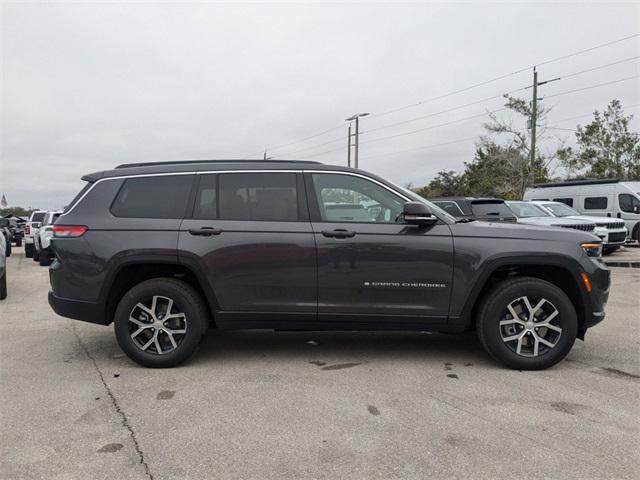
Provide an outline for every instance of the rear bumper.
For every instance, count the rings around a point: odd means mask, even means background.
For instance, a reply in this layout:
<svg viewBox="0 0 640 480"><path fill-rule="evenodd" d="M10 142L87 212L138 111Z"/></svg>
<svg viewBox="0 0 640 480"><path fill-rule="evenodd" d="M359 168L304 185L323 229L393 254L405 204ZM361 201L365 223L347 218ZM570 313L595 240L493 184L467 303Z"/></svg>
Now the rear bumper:
<svg viewBox="0 0 640 480"><path fill-rule="evenodd" d="M51 307L58 315L69 318L102 325L108 325L104 318L104 309L102 303L88 302L69 299L56 296L51 289L48 294L48 302Z"/></svg>

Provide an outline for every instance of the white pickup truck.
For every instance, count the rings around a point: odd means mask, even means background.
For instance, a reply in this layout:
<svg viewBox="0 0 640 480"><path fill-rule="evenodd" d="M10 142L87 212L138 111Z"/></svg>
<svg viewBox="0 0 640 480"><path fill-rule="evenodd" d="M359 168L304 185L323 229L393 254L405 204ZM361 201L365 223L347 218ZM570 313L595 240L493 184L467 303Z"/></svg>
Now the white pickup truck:
<svg viewBox="0 0 640 480"><path fill-rule="evenodd" d="M50 211L46 213L37 232L34 236L34 246L33 261L39 261L40 266L46 266L50 265L53 257L53 253L50 248L51 240L53 233L52 229L55 222L61 214L61 211Z"/></svg>
<svg viewBox="0 0 640 480"><path fill-rule="evenodd" d="M33 257L34 251L34 236L37 232L44 217L47 212L42 210L37 210L32 212L27 223L25 224L24 229L25 255L27 257Z"/></svg>

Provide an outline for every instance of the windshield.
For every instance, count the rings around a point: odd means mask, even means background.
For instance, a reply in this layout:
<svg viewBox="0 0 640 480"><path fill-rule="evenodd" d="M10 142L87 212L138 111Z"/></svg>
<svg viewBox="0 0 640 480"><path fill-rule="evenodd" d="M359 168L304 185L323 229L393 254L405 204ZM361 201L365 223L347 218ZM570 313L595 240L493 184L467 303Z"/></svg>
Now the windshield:
<svg viewBox="0 0 640 480"><path fill-rule="evenodd" d="M565 204L561 203L544 203L544 207L551 211L554 215L558 217L575 216L580 215L578 212Z"/></svg>
<svg viewBox="0 0 640 480"><path fill-rule="evenodd" d="M552 216L536 205L526 202L506 202L509 207L515 214L519 218L544 217Z"/></svg>
<svg viewBox="0 0 640 480"><path fill-rule="evenodd" d="M436 214L441 217L445 217L455 224L456 218L451 215L447 212L433 203L427 200L423 197L412 191L406 188L398 187L401 191L408 195L412 199L427 204L432 210Z"/></svg>

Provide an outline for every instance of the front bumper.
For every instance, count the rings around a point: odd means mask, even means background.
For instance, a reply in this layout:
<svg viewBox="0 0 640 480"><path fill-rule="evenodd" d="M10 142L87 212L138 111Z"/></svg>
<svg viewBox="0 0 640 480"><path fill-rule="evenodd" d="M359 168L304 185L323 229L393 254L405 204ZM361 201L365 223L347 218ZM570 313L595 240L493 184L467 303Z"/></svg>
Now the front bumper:
<svg viewBox="0 0 640 480"><path fill-rule="evenodd" d="M585 269L590 281L592 289L590 293L583 292L584 308L585 308L584 317L584 321L581 326L578 337L584 339L584 335L587 329L593 327L605 319L605 308L608 300L610 288L610 272L604 263L600 261L590 260Z"/></svg>

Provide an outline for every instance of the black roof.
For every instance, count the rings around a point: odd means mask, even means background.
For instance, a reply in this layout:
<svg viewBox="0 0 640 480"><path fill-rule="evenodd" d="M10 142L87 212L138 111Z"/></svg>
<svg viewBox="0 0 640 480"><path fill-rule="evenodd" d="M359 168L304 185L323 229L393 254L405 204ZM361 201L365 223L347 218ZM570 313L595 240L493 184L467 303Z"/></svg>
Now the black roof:
<svg viewBox="0 0 640 480"><path fill-rule="evenodd" d="M618 183L622 180L618 178L614 179L597 179L575 180L571 180L559 182L552 182L548 183L536 184L532 185L532 187L537 188L543 188L565 186L588 185L605 184L609 184Z"/></svg>
<svg viewBox="0 0 640 480"><path fill-rule="evenodd" d="M272 170L303 169L309 169L312 165L313 169L326 170L334 170L349 171L354 170L347 167L328 165L313 161L293 160L189 160L185 161L154 162L122 164L111 170L101 171L88 174L82 177L83 180L92 182L104 178L151 174L209 171L226 170L232 169L237 170L249 170L258 168Z"/></svg>

